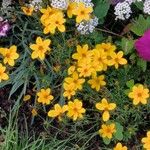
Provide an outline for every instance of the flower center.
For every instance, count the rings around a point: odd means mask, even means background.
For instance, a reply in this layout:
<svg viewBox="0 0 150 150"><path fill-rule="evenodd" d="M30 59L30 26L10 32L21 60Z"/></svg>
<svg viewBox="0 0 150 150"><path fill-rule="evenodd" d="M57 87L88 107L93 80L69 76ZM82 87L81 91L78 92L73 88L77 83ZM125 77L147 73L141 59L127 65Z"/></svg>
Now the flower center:
<svg viewBox="0 0 150 150"><path fill-rule="evenodd" d="M43 46L39 46L38 50L39 48L39 51L43 52L42 51L44 50Z"/></svg>
<svg viewBox="0 0 150 150"><path fill-rule="evenodd" d="M139 97L142 97L142 93L137 93L138 98Z"/></svg>
<svg viewBox="0 0 150 150"><path fill-rule="evenodd" d="M8 58L12 57L11 56L10 53L7 53L6 56Z"/></svg>
<svg viewBox="0 0 150 150"><path fill-rule="evenodd" d="M80 15L85 15L85 11L82 10L80 13L82 14Z"/></svg>

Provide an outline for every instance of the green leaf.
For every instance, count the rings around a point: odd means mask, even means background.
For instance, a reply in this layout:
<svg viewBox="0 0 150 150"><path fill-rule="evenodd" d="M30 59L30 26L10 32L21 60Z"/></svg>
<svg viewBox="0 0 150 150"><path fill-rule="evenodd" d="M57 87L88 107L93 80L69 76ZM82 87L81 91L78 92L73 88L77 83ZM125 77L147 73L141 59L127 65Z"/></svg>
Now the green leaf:
<svg viewBox="0 0 150 150"><path fill-rule="evenodd" d="M123 138L123 127L120 123L116 122L115 123L116 127L116 131L114 135L114 136L116 139L121 141Z"/></svg>
<svg viewBox="0 0 150 150"><path fill-rule="evenodd" d="M146 19L142 16L144 15L140 15L138 19L136 19L134 23L132 25L130 29L132 32L139 36L142 36L147 29L150 28L150 17L147 17Z"/></svg>
<svg viewBox="0 0 150 150"><path fill-rule="evenodd" d="M126 89L124 92L126 96L127 94L127 97L130 91L130 89Z"/></svg>
<svg viewBox="0 0 150 150"><path fill-rule="evenodd" d="M134 85L134 80L132 79L128 81L127 80L126 84L128 88L132 88Z"/></svg>
<svg viewBox="0 0 150 150"><path fill-rule="evenodd" d="M140 68L141 66L142 71L145 72L147 68L147 62L142 59L138 59L137 64Z"/></svg>
<svg viewBox="0 0 150 150"><path fill-rule="evenodd" d="M104 18L106 16L110 6L110 2L109 4L108 1L104 0L99 0L96 5L95 9L94 10L94 14L100 19Z"/></svg>
<svg viewBox="0 0 150 150"><path fill-rule="evenodd" d="M103 138L103 142L107 145L110 144L111 140L107 138Z"/></svg>
<svg viewBox="0 0 150 150"><path fill-rule="evenodd" d="M123 50L125 55L126 55L132 52L133 50L134 44L134 40L130 39L130 40L126 38L122 38L121 44L122 50Z"/></svg>
<svg viewBox="0 0 150 150"><path fill-rule="evenodd" d="M143 10L143 2L136 2L134 3L138 9Z"/></svg>

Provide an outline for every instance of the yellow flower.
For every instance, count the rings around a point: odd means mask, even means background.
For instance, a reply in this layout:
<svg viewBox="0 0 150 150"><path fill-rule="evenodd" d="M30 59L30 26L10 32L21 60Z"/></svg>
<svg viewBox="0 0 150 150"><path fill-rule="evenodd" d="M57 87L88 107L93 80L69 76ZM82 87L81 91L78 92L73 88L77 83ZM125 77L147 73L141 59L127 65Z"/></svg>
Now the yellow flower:
<svg viewBox="0 0 150 150"><path fill-rule="evenodd" d="M77 8L77 3L73 2L69 3L67 10L67 14L69 18L72 18L74 10Z"/></svg>
<svg viewBox="0 0 150 150"><path fill-rule="evenodd" d="M75 95L75 88L73 84L69 85L71 84L64 83L63 86L64 90L65 90L63 94L63 96L69 98L67 99L71 99L71 97Z"/></svg>
<svg viewBox="0 0 150 150"><path fill-rule="evenodd" d="M100 71L105 70L105 67L107 70L107 53L103 51L105 50L102 49L94 49L93 52L93 62L92 60L93 69L94 67L96 71Z"/></svg>
<svg viewBox="0 0 150 150"><path fill-rule="evenodd" d="M98 44L96 45L96 49L103 49L105 53L108 53L106 54L110 56L112 52L113 53L116 49L116 46L111 44L112 43L101 43L103 44Z"/></svg>
<svg viewBox="0 0 150 150"><path fill-rule="evenodd" d="M30 16L31 16L34 10L34 8L33 7L29 7L23 6L25 7L21 7L21 8L25 15Z"/></svg>
<svg viewBox="0 0 150 150"><path fill-rule="evenodd" d="M115 124L114 123L108 124L110 125L103 124L101 130L100 128L99 133L103 138L107 138L111 139L113 135L116 131Z"/></svg>
<svg viewBox="0 0 150 150"><path fill-rule="evenodd" d="M68 75L70 75L74 73L76 68L73 64L72 66L69 67L68 71Z"/></svg>
<svg viewBox="0 0 150 150"><path fill-rule="evenodd" d="M111 58L108 62L108 63L110 66L114 65L117 70L119 66L119 65L123 65L127 64L127 60L125 58L121 58L123 57L123 53L124 52L120 51L117 53L113 52L112 54L111 52Z"/></svg>
<svg viewBox="0 0 150 150"><path fill-rule="evenodd" d="M132 87L132 90L128 95L129 98L133 99L133 104L136 105L140 103L145 104L147 104L147 100L149 97L149 89L143 87L145 86L142 85L136 85Z"/></svg>
<svg viewBox="0 0 150 150"><path fill-rule="evenodd" d="M78 68L77 69L78 73L79 71L79 77L83 77L81 76L86 77L92 76L90 75L95 71L93 67L90 63L84 63L80 64Z"/></svg>
<svg viewBox="0 0 150 150"><path fill-rule="evenodd" d="M3 80L8 80L9 78L9 76L5 73L6 67L4 66L0 63L0 82Z"/></svg>
<svg viewBox="0 0 150 150"><path fill-rule="evenodd" d="M23 99L23 101L27 101L31 99L31 95L25 95Z"/></svg>
<svg viewBox="0 0 150 150"><path fill-rule="evenodd" d="M61 121L63 119L61 118L64 113L68 110L68 106L66 105L62 106L62 108L59 104L55 104L54 107L54 109L49 111L48 114L48 116L53 118L58 117L58 119Z"/></svg>
<svg viewBox="0 0 150 150"><path fill-rule="evenodd" d="M116 108L116 104L114 103L108 103L107 99L103 98L101 102L97 103L96 104L96 108L101 111L103 111L103 116L102 114L103 121L108 121L110 117L109 111L114 110Z"/></svg>
<svg viewBox="0 0 150 150"><path fill-rule="evenodd" d="M71 101L68 102L68 111L67 116L73 119L74 121L78 119L78 118L81 119L83 118L83 113L85 113L85 110L82 106L82 101L81 101L77 99L76 98L73 102Z"/></svg>
<svg viewBox="0 0 150 150"><path fill-rule="evenodd" d="M17 51L17 47L14 45L12 45L9 49L5 48L1 53L3 55L4 59L3 60L4 64L8 64L7 63L11 66L14 66L15 63L14 60L18 59L19 55L16 51Z"/></svg>
<svg viewBox="0 0 150 150"><path fill-rule="evenodd" d="M88 81L88 83L92 86L90 87L97 90L95 91L99 91L101 87L102 87L107 84L106 83L104 80L105 76L104 78L104 75L97 76L95 75L91 77L93 78Z"/></svg>
<svg viewBox="0 0 150 150"><path fill-rule="evenodd" d="M84 44L82 48L80 45L77 45L77 53L74 53L72 56L73 59L78 60L79 65L81 63L87 62L86 63L91 61L91 57L92 55L91 51L88 50L88 46L86 43L85 46Z"/></svg>
<svg viewBox="0 0 150 150"><path fill-rule="evenodd" d="M143 147L147 150L150 150L150 131L147 132L147 137L142 138Z"/></svg>
<svg viewBox="0 0 150 150"><path fill-rule="evenodd" d="M36 110L36 109L33 108L31 112L33 117L37 115L38 114Z"/></svg>
<svg viewBox="0 0 150 150"><path fill-rule="evenodd" d="M65 32L65 28L64 24L66 21L66 19L64 19L64 14L62 12L59 12L55 13L49 17L46 21L46 25L44 29L44 34L46 34L50 33L54 34L57 28L59 28L57 29L61 32Z"/></svg>
<svg viewBox="0 0 150 150"><path fill-rule="evenodd" d="M44 60L45 59L45 55L47 51L50 51L50 47L49 46L51 42L51 40L47 39L46 40L42 40L42 38L41 37L37 37L36 40L36 44L31 44L30 47L33 51L31 57L33 58L31 59L39 58L40 60Z"/></svg>
<svg viewBox="0 0 150 150"><path fill-rule="evenodd" d="M77 89L81 90L82 89L82 85L85 81L85 79L80 78L82 79L80 79L77 72L74 72L72 75L72 77L69 77L65 78L65 82L68 84L73 84L74 85L74 89L77 90Z"/></svg>
<svg viewBox="0 0 150 150"><path fill-rule="evenodd" d="M86 21L90 19L90 13L94 12L93 11L93 9L90 5L90 7L87 7L83 4L85 3L80 2L78 5L78 6L74 11L73 13L76 15L76 22L79 23L84 20L86 20Z"/></svg>
<svg viewBox="0 0 150 150"><path fill-rule="evenodd" d="M127 150L127 147L126 146L122 146L122 144L121 143L117 143L117 144L114 148L113 150Z"/></svg>
<svg viewBox="0 0 150 150"><path fill-rule="evenodd" d="M44 106L44 104L49 105L51 101L51 99L52 101L54 97L51 95L51 89L49 88L45 89L41 89L40 92L37 93L38 99L37 100L38 102L43 104Z"/></svg>

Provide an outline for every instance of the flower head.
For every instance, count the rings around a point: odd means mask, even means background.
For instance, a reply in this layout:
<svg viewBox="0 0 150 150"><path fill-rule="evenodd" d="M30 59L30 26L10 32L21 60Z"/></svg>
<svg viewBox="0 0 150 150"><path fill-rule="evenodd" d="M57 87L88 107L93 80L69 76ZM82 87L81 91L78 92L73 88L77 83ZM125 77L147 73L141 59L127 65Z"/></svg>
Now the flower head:
<svg viewBox="0 0 150 150"><path fill-rule="evenodd" d="M51 99L52 101L54 97L51 95L51 89L49 88L45 89L41 89L40 92L37 93L38 99L37 100L38 102L43 104L44 106L44 104L49 105L51 101Z"/></svg>
<svg viewBox="0 0 150 150"><path fill-rule="evenodd" d="M111 54L111 58L108 62L108 65L112 66L113 64L117 70L119 66L119 65L123 65L127 64L127 60L125 58L121 58L123 57L123 52L121 51L117 52L119 53L115 53L115 52Z"/></svg>
<svg viewBox="0 0 150 150"><path fill-rule="evenodd" d="M143 147L147 150L150 150L150 131L147 132L147 137L142 138Z"/></svg>
<svg viewBox="0 0 150 150"><path fill-rule="evenodd" d="M77 7L77 3L73 2L69 3L67 10L67 14L69 18L73 18L72 17L74 13L73 13Z"/></svg>
<svg viewBox="0 0 150 150"><path fill-rule="evenodd" d="M114 148L113 150L127 150L127 147L126 146L122 146L122 144L121 143L117 143L117 144Z"/></svg>
<svg viewBox="0 0 150 150"><path fill-rule="evenodd" d="M17 51L17 47L14 45L12 45L9 49L5 48L4 47L3 51L0 51L1 55L2 54L4 58L3 60L4 64L9 64L10 66L14 66L15 65L15 61L14 60L18 59L19 55L16 51Z"/></svg>
<svg viewBox="0 0 150 150"><path fill-rule="evenodd" d="M78 89L81 90L82 88L82 86L85 81L85 79L79 78L79 76L77 72L74 72L72 75L72 77L69 77L65 78L65 82L68 84L73 84L73 85L76 91Z"/></svg>
<svg viewBox="0 0 150 150"><path fill-rule="evenodd" d="M29 7L24 6L22 7L21 8L25 15L30 16L32 16L33 10L34 12L34 7L31 7L27 6Z"/></svg>
<svg viewBox="0 0 150 150"><path fill-rule="evenodd" d="M149 97L149 89L143 87L145 86L142 85L136 85L132 87L132 90L128 95L129 98L133 99L133 104L136 105L140 103L145 104L147 104L147 100Z"/></svg>
<svg viewBox="0 0 150 150"><path fill-rule="evenodd" d="M100 130L99 129L99 134L104 138L106 138L111 139L113 135L116 131L115 125L116 124L112 123L108 125L104 124L102 126Z"/></svg>
<svg viewBox="0 0 150 150"><path fill-rule="evenodd" d="M62 118L61 118L64 113L68 110L68 106L66 105L60 106L59 104L55 104L54 107L54 109L49 111L48 114L48 116L53 118L58 117L58 118L61 122Z"/></svg>
<svg viewBox="0 0 150 150"><path fill-rule="evenodd" d="M114 103L108 103L107 99L103 98L101 102L97 103L96 104L96 108L101 111L103 111L103 113L102 117L104 121L108 121L110 117L109 111L111 111L115 109L116 108L116 104Z"/></svg>
<svg viewBox="0 0 150 150"><path fill-rule="evenodd" d="M150 61L150 51L149 46L150 48L150 41L149 43L150 39L150 29L144 33L144 35L135 42L135 47L140 57L147 61Z"/></svg>
<svg viewBox="0 0 150 150"><path fill-rule="evenodd" d="M64 83L63 85L64 91L63 96L69 98L67 99L71 99L71 97L75 95L75 88L74 84L70 84Z"/></svg>
<svg viewBox="0 0 150 150"><path fill-rule="evenodd" d="M68 111L67 116L73 119L74 121L78 119L78 118L81 119L83 118L83 113L85 113L85 110L82 106L82 101L81 101L77 99L76 98L73 102L71 101L68 102Z"/></svg>
<svg viewBox="0 0 150 150"><path fill-rule="evenodd" d="M96 76L95 75L91 77L93 78L88 81L88 83L92 86L90 87L97 90L95 91L99 91L101 87L102 87L107 84L106 83L104 80L105 76L104 78L104 75Z"/></svg>
<svg viewBox="0 0 150 150"><path fill-rule="evenodd" d="M39 58L40 60L44 60L45 59L45 55L47 51L50 51L50 47L49 46L51 42L51 40L47 39L46 40L42 40L42 38L41 37L37 37L36 42L36 44L31 44L30 47L33 51L31 57L33 58L31 59Z"/></svg>
<svg viewBox="0 0 150 150"><path fill-rule="evenodd" d="M7 20L3 20L2 16L1 18L0 16L0 37L8 36L7 35L7 34L10 29L10 25Z"/></svg>
<svg viewBox="0 0 150 150"><path fill-rule="evenodd" d="M0 63L0 82L3 80L8 80L9 79L9 75L8 77L7 73L5 73L6 67L4 66Z"/></svg>
<svg viewBox="0 0 150 150"><path fill-rule="evenodd" d="M87 20L86 21L90 19L90 13L94 12L93 11L93 8L91 7L92 6L86 7L84 3L80 2L78 5L78 7L74 10L74 14L78 17L76 17L76 22L79 23L83 20Z"/></svg>

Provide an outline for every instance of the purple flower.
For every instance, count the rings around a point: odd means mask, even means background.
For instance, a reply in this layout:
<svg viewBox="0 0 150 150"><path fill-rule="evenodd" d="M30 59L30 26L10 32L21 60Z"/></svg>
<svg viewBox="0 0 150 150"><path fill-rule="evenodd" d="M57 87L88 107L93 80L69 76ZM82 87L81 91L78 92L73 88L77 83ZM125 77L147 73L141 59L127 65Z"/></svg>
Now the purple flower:
<svg viewBox="0 0 150 150"><path fill-rule="evenodd" d="M10 28L10 26L7 20L4 21L2 17L0 17L0 37L7 36L7 34Z"/></svg>
<svg viewBox="0 0 150 150"><path fill-rule="evenodd" d="M150 29L146 31L142 37L138 39L135 43L135 47L140 57L147 61L150 61Z"/></svg>

